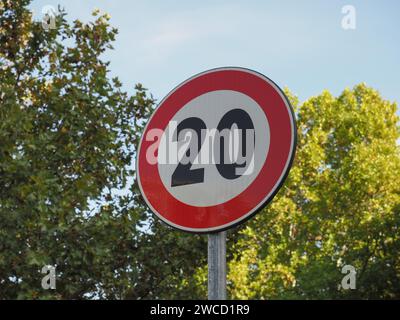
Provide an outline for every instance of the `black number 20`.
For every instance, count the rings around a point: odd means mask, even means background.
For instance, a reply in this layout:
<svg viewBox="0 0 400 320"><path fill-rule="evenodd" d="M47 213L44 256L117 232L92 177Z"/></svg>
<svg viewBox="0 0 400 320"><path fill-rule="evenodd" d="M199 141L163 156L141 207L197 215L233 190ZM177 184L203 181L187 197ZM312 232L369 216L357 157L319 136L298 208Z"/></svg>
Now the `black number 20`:
<svg viewBox="0 0 400 320"><path fill-rule="evenodd" d="M248 113L241 109L234 109L227 112L222 118L217 126L217 130L221 132L222 130L231 128L233 124L236 124L237 128L242 130L242 154L246 149L246 135L245 131L248 129L254 129L253 123ZM184 164L180 162L173 173L171 179L171 187L200 183L204 183L204 168L192 169L191 170L192 164L191 162ZM204 121L196 117L191 117L185 119L178 124L176 137L179 137L180 132L186 129L190 129L196 132L198 139L197 147L198 146L197 154L199 153L205 137L201 134L201 130L206 128ZM236 174L236 168L241 167L245 167L246 163L242 164L232 163L226 163L224 157L225 145L223 141L219 142L220 150L220 154L222 158L216 166L220 175L226 179L230 180L235 179L241 176ZM185 156L190 156L190 149L189 147ZM225 139L222 136L221 139Z"/></svg>

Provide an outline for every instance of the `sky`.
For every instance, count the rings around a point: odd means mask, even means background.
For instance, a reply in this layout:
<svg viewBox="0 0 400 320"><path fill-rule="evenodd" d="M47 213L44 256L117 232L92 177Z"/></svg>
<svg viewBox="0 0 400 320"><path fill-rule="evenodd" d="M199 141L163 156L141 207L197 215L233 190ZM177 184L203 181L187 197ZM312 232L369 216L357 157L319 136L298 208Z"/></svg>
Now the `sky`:
<svg viewBox="0 0 400 320"><path fill-rule="evenodd" d="M303 101L325 89L337 95L345 88L364 82L380 91L383 97L400 103L400 0L346 0L294 0L234 1L210 0L194 1L148 0L34 0L31 5L35 18L41 19L43 6L50 5L55 7L59 4L67 10L69 20L79 19L86 22L92 19L91 12L96 8L111 15L111 24L120 30L114 45L115 50L106 54L105 58L110 60L111 75L119 77L128 92L133 93L134 84L141 82L159 102L174 87L192 75L215 67L234 66L246 67L262 73L272 79L281 87L287 87ZM344 5L352 5L355 10L356 24L355 29L342 29L342 19L347 15L341 11Z"/></svg>

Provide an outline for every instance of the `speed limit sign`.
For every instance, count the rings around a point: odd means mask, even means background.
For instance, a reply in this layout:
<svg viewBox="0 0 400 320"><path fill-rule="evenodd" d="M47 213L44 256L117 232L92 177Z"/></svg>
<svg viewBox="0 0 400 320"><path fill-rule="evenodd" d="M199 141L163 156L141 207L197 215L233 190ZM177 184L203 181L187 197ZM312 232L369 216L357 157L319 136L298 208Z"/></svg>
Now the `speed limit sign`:
<svg viewBox="0 0 400 320"><path fill-rule="evenodd" d="M201 233L209 233L224 230L243 222L248 219L265 206L274 196L282 185L290 169L294 156L296 141L296 127L294 114L289 102L280 88L267 77L257 72L243 68L229 67L209 70L194 76L180 84L163 99L152 115L145 128L137 153L137 178L142 195L150 208L158 217L169 225L185 231Z"/></svg>

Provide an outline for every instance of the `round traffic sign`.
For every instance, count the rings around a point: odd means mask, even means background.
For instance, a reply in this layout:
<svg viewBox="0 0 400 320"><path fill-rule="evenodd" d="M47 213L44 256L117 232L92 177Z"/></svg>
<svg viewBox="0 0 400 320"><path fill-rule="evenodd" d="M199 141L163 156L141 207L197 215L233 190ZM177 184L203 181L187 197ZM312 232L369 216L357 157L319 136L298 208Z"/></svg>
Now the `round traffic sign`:
<svg viewBox="0 0 400 320"><path fill-rule="evenodd" d="M248 219L267 204L279 190L290 169L294 156L296 141L296 127L294 114L289 102L282 91L272 80L257 72L242 68L229 67L213 69L196 75L179 85L164 98L148 121L139 145L136 164L139 187L146 202L150 208L161 220L174 227L185 231L203 233L225 230Z"/></svg>

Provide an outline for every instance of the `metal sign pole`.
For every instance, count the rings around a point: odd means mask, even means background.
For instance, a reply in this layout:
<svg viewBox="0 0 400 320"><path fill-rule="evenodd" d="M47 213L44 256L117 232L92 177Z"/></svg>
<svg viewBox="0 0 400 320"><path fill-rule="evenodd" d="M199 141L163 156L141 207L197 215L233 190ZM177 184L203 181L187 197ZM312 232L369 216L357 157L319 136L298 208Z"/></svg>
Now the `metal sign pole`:
<svg viewBox="0 0 400 320"><path fill-rule="evenodd" d="M226 231L215 233L208 235L208 300L226 300Z"/></svg>

